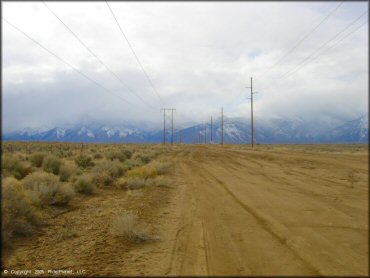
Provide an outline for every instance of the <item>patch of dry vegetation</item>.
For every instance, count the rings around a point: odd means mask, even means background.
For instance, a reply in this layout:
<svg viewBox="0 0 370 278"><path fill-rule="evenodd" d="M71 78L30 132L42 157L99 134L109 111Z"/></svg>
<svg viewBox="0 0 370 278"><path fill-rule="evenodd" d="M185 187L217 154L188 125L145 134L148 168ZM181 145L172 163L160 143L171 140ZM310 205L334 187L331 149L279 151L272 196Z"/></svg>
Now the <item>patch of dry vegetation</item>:
<svg viewBox="0 0 370 278"><path fill-rule="evenodd" d="M1 173L3 186L3 198L2 203L3 213L2 238L4 245L9 244L11 238L18 236L27 236L33 233L40 223L40 215L45 215L68 205L77 193L88 196L96 193L100 190L108 190L113 186L118 189L138 189L148 186L167 186L168 180L163 176L171 172L171 166L167 161L155 161L155 157L163 150L152 146L143 145L137 146L102 144L50 143L26 142L5 142L2 157L2 169ZM138 242L150 239L148 235L138 228L136 215L124 214L117 217L113 222L112 229L116 235L123 236L132 241ZM67 239L75 236L75 232L66 227L61 232L61 239Z"/></svg>
<svg viewBox="0 0 370 278"><path fill-rule="evenodd" d="M130 212L127 212L115 217L112 222L111 230L113 234L118 237L122 237L132 242L138 243L150 240L156 239L155 237L148 235L147 228L139 227L138 220L136 215Z"/></svg>
<svg viewBox="0 0 370 278"><path fill-rule="evenodd" d="M23 183L25 188L30 191L29 195L34 205L42 207L53 205L64 205L68 204L70 200L74 197L74 191L70 184L60 182L57 176L49 173L41 172L35 172L25 177Z"/></svg>
<svg viewBox="0 0 370 278"><path fill-rule="evenodd" d="M8 246L10 245L9 239L15 236L27 236L32 234L35 229L40 223L40 218L36 209L26 194L21 182L12 177L9 177L2 180L2 244Z"/></svg>

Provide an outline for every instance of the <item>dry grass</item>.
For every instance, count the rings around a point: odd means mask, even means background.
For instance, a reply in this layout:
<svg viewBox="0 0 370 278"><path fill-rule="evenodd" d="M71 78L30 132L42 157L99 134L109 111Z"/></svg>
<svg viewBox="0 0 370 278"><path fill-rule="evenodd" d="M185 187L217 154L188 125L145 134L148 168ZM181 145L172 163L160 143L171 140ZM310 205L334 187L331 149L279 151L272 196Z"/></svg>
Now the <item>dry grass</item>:
<svg viewBox="0 0 370 278"><path fill-rule="evenodd" d="M29 157L29 159L30 161L33 166L38 167L38 168L42 166L44 158L45 158L46 154L47 153L38 152L33 154Z"/></svg>
<svg viewBox="0 0 370 278"><path fill-rule="evenodd" d="M59 173L59 169L62 163L60 159L57 157L53 155L47 155L44 159L42 165L44 171L49 173L53 173L54 175L58 175Z"/></svg>
<svg viewBox="0 0 370 278"><path fill-rule="evenodd" d="M128 178L127 183L127 188L133 190L143 188L146 184L146 180L143 178L135 177L131 177L133 178Z"/></svg>
<svg viewBox="0 0 370 278"><path fill-rule="evenodd" d="M155 167L150 165L145 165L147 166L142 166L128 171L126 175L130 178L141 178L145 179L150 178L155 178L157 175L157 171Z"/></svg>
<svg viewBox="0 0 370 278"><path fill-rule="evenodd" d="M91 177L88 175L84 174L77 178L77 179L74 184L74 189L75 187L76 192L81 193L86 195L90 195L95 193L96 191L96 187L93 182Z"/></svg>
<svg viewBox="0 0 370 278"><path fill-rule="evenodd" d="M58 177L52 174L43 172L36 172L27 176L23 181L25 188L30 191L30 197L34 204L40 207L43 207L51 205L66 205L73 198L75 194L73 189L70 184L62 183L59 181Z"/></svg>
<svg viewBox="0 0 370 278"><path fill-rule="evenodd" d="M77 166L84 169L90 167L94 166L94 164L91 157L83 154L79 154L74 160Z"/></svg>
<svg viewBox="0 0 370 278"><path fill-rule="evenodd" d="M20 181L19 181L14 178L11 177L3 179L2 183L2 241L3 245L8 246L10 245L9 239L14 236L27 236L32 234L34 230L40 222L39 214L25 193L25 191Z"/></svg>
<svg viewBox="0 0 370 278"><path fill-rule="evenodd" d="M138 223L137 216L130 212L128 212L121 215L115 217L112 222L111 230L113 234L118 237L123 237L129 241L137 243L147 241L155 238L147 234L142 227L140 230Z"/></svg>
<svg viewBox="0 0 370 278"><path fill-rule="evenodd" d="M77 171L76 166L75 166L72 164L63 163L60 167L59 170L59 175L60 181L64 182L69 181L70 177L76 173Z"/></svg>
<svg viewBox="0 0 370 278"><path fill-rule="evenodd" d="M100 162L92 169L93 173L93 180L95 184L99 187L104 186L108 186L112 185L115 180L123 175L125 171L121 164L117 161L109 161L105 160Z"/></svg>
<svg viewBox="0 0 370 278"><path fill-rule="evenodd" d="M21 179L28 175L31 171L32 173L32 168L28 166L27 166L25 162L19 160L15 155L11 154L4 154L2 158L2 175L3 177L12 176L16 178L17 179Z"/></svg>
<svg viewBox="0 0 370 278"><path fill-rule="evenodd" d="M170 162L162 161L154 161L149 164L149 165L154 167L155 168L158 175L163 175L169 173L171 169L172 164Z"/></svg>

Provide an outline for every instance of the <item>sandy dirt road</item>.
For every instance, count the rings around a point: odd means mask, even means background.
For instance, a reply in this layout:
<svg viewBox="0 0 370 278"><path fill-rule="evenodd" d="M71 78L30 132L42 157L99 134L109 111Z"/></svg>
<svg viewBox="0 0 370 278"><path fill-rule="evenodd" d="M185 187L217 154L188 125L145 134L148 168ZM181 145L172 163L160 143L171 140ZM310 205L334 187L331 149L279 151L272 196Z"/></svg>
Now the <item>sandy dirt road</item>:
<svg viewBox="0 0 370 278"><path fill-rule="evenodd" d="M45 227L39 235L19 241L16 249L4 256L4 264L7 269L62 269L85 270L88 276L175 275L332 275L368 275L368 157L367 146L257 146L253 150L245 146L193 146L169 147L161 158L173 162L172 183L167 187L148 187L133 191L107 189L92 197L79 197L65 212L52 216L51 225ZM127 210L137 212L141 221L150 228L150 233L158 236L159 240L140 244L134 244L114 237L109 233L112 217ZM69 231L65 237L65 229Z"/></svg>
<svg viewBox="0 0 370 278"><path fill-rule="evenodd" d="M304 149L264 148L251 149L225 148L214 147L200 147L185 148L178 152L175 159L180 173L180 180L187 184L183 208L181 229L177 234L171 269L171 274L184 275L368 275L368 185L367 152L357 153L349 151L325 151Z"/></svg>

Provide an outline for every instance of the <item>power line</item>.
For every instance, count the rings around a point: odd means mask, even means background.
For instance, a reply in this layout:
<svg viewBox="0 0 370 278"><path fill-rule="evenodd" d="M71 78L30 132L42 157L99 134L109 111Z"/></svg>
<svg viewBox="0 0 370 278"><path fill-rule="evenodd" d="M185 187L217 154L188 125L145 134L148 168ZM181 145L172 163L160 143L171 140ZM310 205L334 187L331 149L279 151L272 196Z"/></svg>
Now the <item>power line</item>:
<svg viewBox="0 0 370 278"><path fill-rule="evenodd" d="M23 31L14 25L4 18L2 17L3 20L8 24L21 33L36 44L63 63L70 67L71 68L90 81L104 90L120 99L129 104L131 104L129 102L120 96L116 94L110 90L91 78L75 67L63 59L53 52L31 37Z"/></svg>
<svg viewBox="0 0 370 278"><path fill-rule="evenodd" d="M119 29L126 41L133 54L134 55L136 60L140 66L143 72L152 88L154 92L157 96L161 102L163 105L164 103L162 99L155 88L154 85L148 75L138 57L136 53L128 39L124 32L115 15L108 2L107 0L106 3Z"/></svg>
<svg viewBox="0 0 370 278"><path fill-rule="evenodd" d="M308 56L306 57L299 63L294 67L283 74L279 79L281 79L285 78L289 76L299 68L302 64L307 63L308 63L309 59L312 57L324 47L332 41L334 40L341 34L354 24L362 17L367 13L369 12L367 11L363 13L362 14L334 36L324 43L314 51ZM274 83L272 82L271 82L267 85L262 87L261 89L264 89L271 86Z"/></svg>
<svg viewBox="0 0 370 278"><path fill-rule="evenodd" d="M112 70L89 48L80 38L59 16L43 1L43 3L48 10L61 22L82 45L86 48L88 52L104 66L120 83L131 93L140 99L143 103L147 105L153 109L153 107L146 103L141 97L141 96L136 93Z"/></svg>
<svg viewBox="0 0 370 278"><path fill-rule="evenodd" d="M367 21L365 21L356 28L350 32L335 43L322 51L322 52L317 55L310 60L303 64L297 68L292 72L285 77L286 78L293 74L293 73L297 71L303 67L310 63L314 60L320 56L324 53L337 45L346 38L355 32L367 23L369 22Z"/></svg>
<svg viewBox="0 0 370 278"><path fill-rule="evenodd" d="M291 53L305 40L316 30L340 7L343 3L344 2L340 2L339 5L338 5L332 10L308 33L300 40L291 47L280 59L266 70L262 72L264 73L269 71L281 62L285 58ZM254 79L259 79L260 77L260 76L256 78Z"/></svg>

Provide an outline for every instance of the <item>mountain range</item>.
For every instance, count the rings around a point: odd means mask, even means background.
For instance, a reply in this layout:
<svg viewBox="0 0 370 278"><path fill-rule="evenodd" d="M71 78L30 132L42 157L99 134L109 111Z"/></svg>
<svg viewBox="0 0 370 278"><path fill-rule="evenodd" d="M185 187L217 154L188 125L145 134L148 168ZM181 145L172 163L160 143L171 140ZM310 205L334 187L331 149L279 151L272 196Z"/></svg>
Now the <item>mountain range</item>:
<svg viewBox="0 0 370 278"><path fill-rule="evenodd" d="M312 123L300 118L289 119L275 118L266 120L258 119L255 122L255 127L254 131L255 143L267 144L282 143L367 143L369 138L368 125L368 115L363 116L335 126L329 123ZM145 129L126 124L116 125L78 124L67 128L57 127L46 130L38 130L28 128L21 130L3 134L2 140L7 141L55 141L68 142L133 143L158 143L163 142L163 130ZM211 127L210 123L193 125L174 132L174 142L192 143L207 142L219 143L221 138L222 130L221 121L213 122L211 139ZM245 119L237 118L224 118L224 143L247 143L251 141L251 127L250 122ZM166 141L171 142L171 133L170 126L167 126L166 133Z"/></svg>

